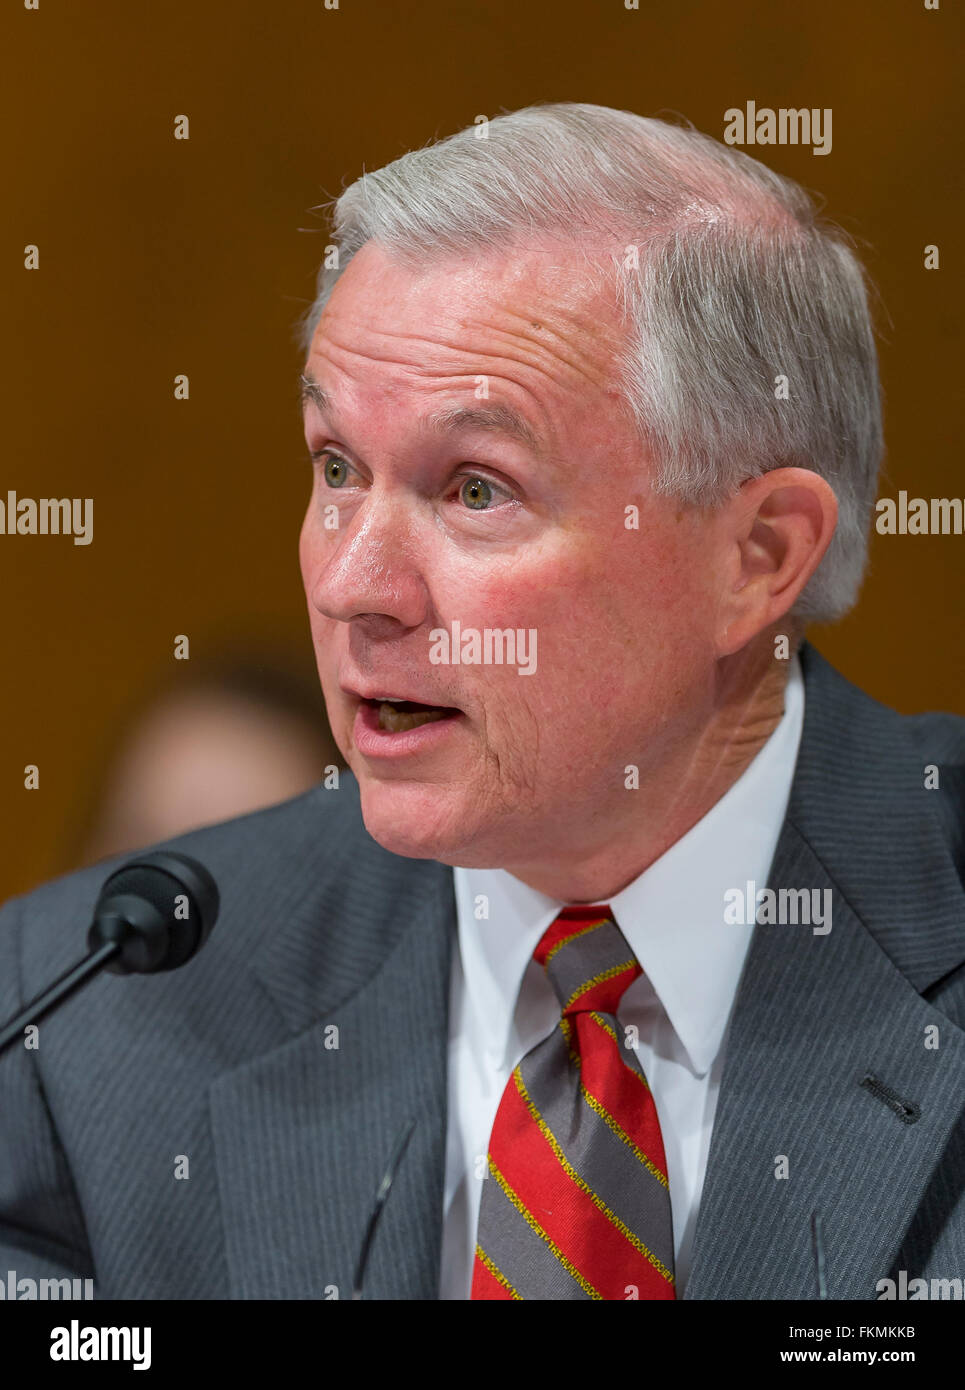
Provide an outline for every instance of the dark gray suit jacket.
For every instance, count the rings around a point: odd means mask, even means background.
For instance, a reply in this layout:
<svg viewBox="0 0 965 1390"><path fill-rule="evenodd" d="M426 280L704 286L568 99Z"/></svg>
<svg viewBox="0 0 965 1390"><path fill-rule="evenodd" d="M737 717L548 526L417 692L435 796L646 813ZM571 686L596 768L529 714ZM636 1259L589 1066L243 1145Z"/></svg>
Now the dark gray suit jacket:
<svg viewBox="0 0 965 1390"><path fill-rule="evenodd" d="M0 1058L0 1277L94 1277L100 1298L347 1298L367 1217L393 1143L409 1116L418 1121L375 1239L365 1296L432 1300L438 1291L445 1146L448 979L456 918L451 868L388 854L364 831L355 780L345 773L339 790L317 789L282 806L181 837L172 843L208 865L221 889L221 917L201 954L179 971L152 977L100 976L41 1025L38 1050L15 1048ZM773 887L832 889L833 927L827 936L794 925L757 927L735 1005L686 1298L813 1298L816 1292L809 1217L821 1213L829 1297L874 1300L877 1281L902 1268L912 1277L965 1277L965 720L947 715L900 716L865 697L805 644L806 719L790 802L769 881ZM82 954L91 911L112 861L49 884L0 912L0 1018L6 1018ZM927 765L938 766L939 789L925 789ZM179 1156L187 1156L189 1177L175 1177ZM790 1176L774 1177L782 1154Z"/></svg>

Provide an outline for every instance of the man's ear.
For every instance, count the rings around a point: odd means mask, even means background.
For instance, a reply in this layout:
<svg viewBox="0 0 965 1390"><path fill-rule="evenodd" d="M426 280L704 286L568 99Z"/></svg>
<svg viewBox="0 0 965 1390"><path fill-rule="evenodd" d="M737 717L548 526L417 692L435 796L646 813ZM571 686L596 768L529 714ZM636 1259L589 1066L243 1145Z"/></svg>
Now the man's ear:
<svg viewBox="0 0 965 1390"><path fill-rule="evenodd" d="M837 497L827 481L811 470L796 467L776 469L744 483L737 494L724 507L720 520L728 563L726 589L720 596L717 637L719 657L733 654L788 612L813 574L826 551L837 525Z"/></svg>

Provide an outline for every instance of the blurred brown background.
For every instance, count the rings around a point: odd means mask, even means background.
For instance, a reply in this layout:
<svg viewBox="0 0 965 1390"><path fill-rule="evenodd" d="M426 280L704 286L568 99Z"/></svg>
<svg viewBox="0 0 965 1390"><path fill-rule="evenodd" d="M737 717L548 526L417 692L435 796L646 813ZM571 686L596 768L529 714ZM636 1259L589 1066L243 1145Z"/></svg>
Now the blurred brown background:
<svg viewBox="0 0 965 1390"><path fill-rule="evenodd" d="M747 0L641 0L637 11L618 0L343 0L334 11L318 0L197 0L180 4L149 0L40 0L36 12L9 0L1 16L5 177L2 219L4 438L0 496L94 497L94 543L76 547L69 538L0 536L4 701L0 735L0 900L72 865L117 730L153 691L216 663L228 642L311 683L314 667L296 558L296 537L311 482L297 413L294 323L311 298L325 236L317 206L362 172L473 121L540 100L587 100L657 116L677 112L720 139L729 106L833 108L833 151L822 158L806 147L760 146L750 152L822 195L827 214L859 238L884 306L879 315L888 451L879 495L965 496L959 456L961 292L960 12L950 0L930 12L921 0L811 0L805 5ZM965 710L962 536L874 537L871 570L857 611L834 629L812 629L812 639L847 676L898 710ZM923 246L940 245L942 270L924 271ZM173 661L176 635L191 637L191 662ZM190 401L173 399L176 374L190 376ZM27 243L40 246L40 270L22 268ZM176 116L190 117L190 140L173 139ZM40 766L39 790L24 789L26 764Z"/></svg>

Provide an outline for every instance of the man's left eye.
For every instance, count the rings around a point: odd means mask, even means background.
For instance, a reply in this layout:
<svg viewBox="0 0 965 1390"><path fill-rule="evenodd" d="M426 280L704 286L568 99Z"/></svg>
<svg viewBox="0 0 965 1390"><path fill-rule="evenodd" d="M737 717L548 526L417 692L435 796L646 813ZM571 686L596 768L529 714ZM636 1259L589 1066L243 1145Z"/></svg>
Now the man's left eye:
<svg viewBox="0 0 965 1390"><path fill-rule="evenodd" d="M459 497L470 510L485 510L490 509L490 505L503 490L482 477L474 475L470 477L466 477L459 488Z"/></svg>
<svg viewBox="0 0 965 1390"><path fill-rule="evenodd" d="M338 488L343 486L348 476L349 467L345 460L336 454L325 450L315 457L320 457L323 461L323 471L326 483L331 487Z"/></svg>

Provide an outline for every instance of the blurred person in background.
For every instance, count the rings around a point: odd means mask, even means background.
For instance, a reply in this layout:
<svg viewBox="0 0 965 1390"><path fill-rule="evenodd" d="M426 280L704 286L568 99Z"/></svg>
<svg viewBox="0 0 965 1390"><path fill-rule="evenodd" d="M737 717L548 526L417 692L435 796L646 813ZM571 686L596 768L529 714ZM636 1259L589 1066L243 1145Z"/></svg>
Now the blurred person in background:
<svg viewBox="0 0 965 1390"><path fill-rule="evenodd" d="M167 839L184 832L283 802L308 790L323 779L327 768L344 764L333 741L317 683L302 674L287 655L273 653L265 660L234 650L218 656L209 665L182 672L137 704L107 757L102 776L96 779L90 808L77 828L66 856L71 867L85 865Z"/></svg>

